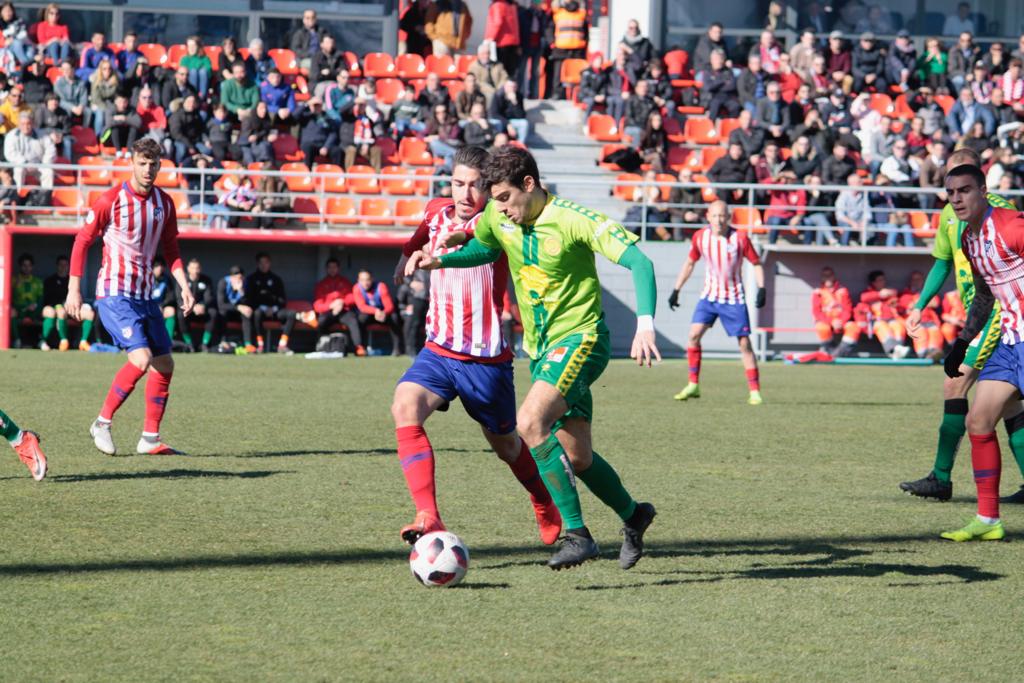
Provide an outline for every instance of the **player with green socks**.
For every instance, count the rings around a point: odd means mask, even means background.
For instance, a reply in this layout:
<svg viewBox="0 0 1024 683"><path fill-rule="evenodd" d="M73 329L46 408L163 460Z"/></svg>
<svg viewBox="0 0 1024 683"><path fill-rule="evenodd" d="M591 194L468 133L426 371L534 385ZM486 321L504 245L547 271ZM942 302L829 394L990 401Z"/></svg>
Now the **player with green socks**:
<svg viewBox="0 0 1024 683"><path fill-rule="evenodd" d="M20 327L23 320L39 321L41 316L43 288L42 281L33 274L34 266L34 259L31 254L26 253L18 257L18 273L12 277L11 286L11 309L10 313L11 341L14 348L21 348L22 342L20 335Z"/></svg>
<svg viewBox="0 0 1024 683"><path fill-rule="evenodd" d="M50 350L49 340L54 330L58 333L60 351L67 351L70 346L64 303L67 297L69 278L69 258L64 254L56 259L56 272L43 281L43 304L40 348L45 351ZM78 349L84 351L88 351L96 312L87 304L83 304L81 314L81 333Z"/></svg>
<svg viewBox="0 0 1024 683"><path fill-rule="evenodd" d="M37 481L44 479L47 469L47 460L39 444L38 435L34 432L21 429L7 414L0 410L0 436L7 440L20 459L28 468L33 478Z"/></svg>
<svg viewBox="0 0 1024 683"><path fill-rule="evenodd" d="M524 350L528 353L533 384L517 415L518 428L563 519L564 536L560 548L547 563L554 570L575 566L597 556L599 548L585 525L576 484L577 477L624 521L620 566L629 570L643 554L643 535L657 513L652 504L634 500L611 465L591 448L593 405L590 387L606 368L610 355L609 332L604 319L594 254L598 253L631 270L637 293L637 328L630 355L640 364L651 365L652 358L660 359L653 324L656 293L652 262L634 245L638 238L608 217L551 194L540 186L536 161L526 150L506 146L493 152L484 167L483 182L492 197L475 228L474 238L458 251L436 258L418 251L409 259L409 268L470 267L497 260L503 251L507 254L518 301L523 313Z"/></svg>
<svg viewBox="0 0 1024 683"><path fill-rule="evenodd" d="M968 393L977 381L980 371L1000 341L1000 310L997 302L984 329L972 342L960 370L962 377L945 378L943 386L944 407L933 469L925 478L900 483L900 489L915 496L948 500L952 497L951 475L957 452L966 432L966 419L968 411ZM914 337L919 326L922 310L940 290L951 271L955 271L956 287L965 309L969 309L974 293L973 273L970 263L961 248L961 237L967 224L957 219L950 204L942 210L932 254L935 261L916 304L907 317L908 332ZM1013 404L1004 421L1011 449L1020 469L1024 475L1024 406L1019 402ZM947 169L966 164L980 167L980 159L975 151L964 148L953 153L947 163ZM1004 199L990 193L987 197L990 206L998 208L1014 208ZM1024 487L1017 493L1002 500L1011 503L1024 503Z"/></svg>

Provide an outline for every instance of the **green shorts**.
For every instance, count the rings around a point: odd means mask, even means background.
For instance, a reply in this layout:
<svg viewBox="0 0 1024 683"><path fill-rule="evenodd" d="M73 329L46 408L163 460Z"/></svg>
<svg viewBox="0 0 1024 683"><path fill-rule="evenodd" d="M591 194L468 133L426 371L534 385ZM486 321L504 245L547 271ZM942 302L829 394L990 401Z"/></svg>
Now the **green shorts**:
<svg viewBox="0 0 1024 683"><path fill-rule="evenodd" d="M971 343L965 357L964 364L975 369L981 370L996 348L1001 338L1000 310L997 304L993 309L991 316L982 331Z"/></svg>
<svg viewBox="0 0 1024 683"><path fill-rule="evenodd" d="M531 361L530 368L532 382L542 381L555 387L567 402L568 409L552 430L556 430L564 418L581 417L591 423L593 416L593 402L590 387L604 371L610 359L610 339L607 331L601 331L571 335L551 345L540 358Z"/></svg>

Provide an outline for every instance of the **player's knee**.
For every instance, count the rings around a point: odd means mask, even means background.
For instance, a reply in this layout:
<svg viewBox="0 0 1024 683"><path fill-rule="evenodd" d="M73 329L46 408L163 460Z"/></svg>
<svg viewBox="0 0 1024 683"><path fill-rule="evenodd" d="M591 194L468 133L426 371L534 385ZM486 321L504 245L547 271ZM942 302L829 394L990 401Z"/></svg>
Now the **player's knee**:
<svg viewBox="0 0 1024 683"><path fill-rule="evenodd" d="M964 382L962 377L953 378L946 377L943 383L943 391L944 399L949 400L953 399L966 398L968 392L969 386L966 382Z"/></svg>
<svg viewBox="0 0 1024 683"><path fill-rule="evenodd" d="M538 445L544 438L542 421L537 413L524 405L517 413L517 428L520 434L530 447Z"/></svg>
<svg viewBox="0 0 1024 683"><path fill-rule="evenodd" d="M973 407L969 412L966 419L966 426L969 433L974 434L987 434L993 432L1000 416L998 415L992 416Z"/></svg>
<svg viewBox="0 0 1024 683"><path fill-rule="evenodd" d="M701 344L701 334L691 332L688 338L688 346L693 347L699 348Z"/></svg>
<svg viewBox="0 0 1024 683"><path fill-rule="evenodd" d="M83 304L80 311L80 317L84 320L93 320L95 315L94 310L89 304Z"/></svg>
<svg viewBox="0 0 1024 683"><path fill-rule="evenodd" d="M396 395L391 406L391 413L396 426L408 426L420 424L417 406L413 403L403 399Z"/></svg>
<svg viewBox="0 0 1024 683"><path fill-rule="evenodd" d="M42 310L42 316L45 318L53 318L57 313L53 306L45 306ZM63 318L63 314L59 317Z"/></svg>

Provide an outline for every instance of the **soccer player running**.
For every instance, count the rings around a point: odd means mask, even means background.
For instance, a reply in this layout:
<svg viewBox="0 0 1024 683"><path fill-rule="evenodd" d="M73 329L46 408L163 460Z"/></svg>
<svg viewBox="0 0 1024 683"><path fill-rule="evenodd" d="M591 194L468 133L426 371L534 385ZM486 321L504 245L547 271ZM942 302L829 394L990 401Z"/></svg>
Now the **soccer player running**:
<svg viewBox="0 0 1024 683"><path fill-rule="evenodd" d="M417 511L414 522L402 528L401 537L411 545L423 534L444 529L435 496L434 451L423 427L426 420L436 410L445 410L457 396L468 414L480 424L485 438L529 493L544 544L554 544L561 530L561 519L529 451L515 431L516 406L512 363L513 355L501 332L500 311L509 276L506 259L473 268L431 272L425 346L397 384L392 405L400 462ZM480 175L488 154L482 147L464 146L454 154L452 181L452 199L435 199L428 205L418 230L405 245L395 276L403 274L407 259L420 249L431 255L456 252L460 247L447 248L451 236L459 238L472 231L489 195L480 188Z"/></svg>
<svg viewBox="0 0 1024 683"><path fill-rule="evenodd" d="M39 481L45 477L47 470L47 460L40 446L38 434L28 430L22 430L4 411L0 410L0 436L6 439L21 460L28 468L34 480Z"/></svg>
<svg viewBox="0 0 1024 683"><path fill-rule="evenodd" d="M997 301L988 320L969 346L958 376L945 378L943 385L944 408L932 471L925 478L900 483L900 489L915 496L948 501L952 495L951 475L958 449L967 430L968 395L998 343L1000 336L1000 309ZM954 270L957 291L964 308L969 307L974 297L974 282L971 263L961 247L962 238L968 224L958 218L950 202L942 210L932 255L936 259L927 276L917 303L909 312L906 319L908 332L913 337L920 333L923 308L941 289L950 272ZM1011 448L1020 469L1024 474L1024 412L1019 404L1008 408L1009 416L1004 422ZM946 165L951 169L963 165L980 167L980 157L972 150L964 148L953 152ZM995 194L988 194L986 198L991 207L1012 209L1013 205ZM1003 502L1024 503L1024 488Z"/></svg>
<svg viewBox="0 0 1024 683"><path fill-rule="evenodd" d="M977 516L963 528L942 533L941 537L956 541L1003 539L1005 532L999 513L999 485L1001 470L1001 455L995 428L1007 411L1018 408L1024 383L1024 234L1024 216L1015 209L993 208L986 198L985 176L976 166L962 165L952 169L946 176L945 188L957 218L967 224L962 237L961 246L972 267L975 289L965 325L944 362L947 377L958 377L972 341L987 325L996 300L1000 303L1001 339L979 375L975 399L967 416L966 425L972 448L971 453L978 500Z"/></svg>
<svg viewBox="0 0 1024 683"><path fill-rule="evenodd" d="M171 342L158 304L150 297L153 284L152 261L160 248L181 291L182 309L187 316L193 307L194 301L180 257L174 200L154 185L160 166L161 146L152 139L141 139L131 147L131 178L105 192L92 206L75 240L71 262L71 272L65 308L69 316L78 319L82 310L81 280L89 247L99 237L103 242L102 263L96 284L96 306L103 326L118 345L127 352L128 361L116 375L99 415L89 429L96 447L106 454L114 455L116 450L111 433L111 419L147 372L145 422L136 452L155 455L180 454L161 441L159 431L167 402L174 365L171 353Z"/></svg>
<svg viewBox="0 0 1024 683"><path fill-rule="evenodd" d="M560 512L565 530L561 545L547 563L555 571L580 564L597 556L599 549L584 522L575 477L579 477L601 501L614 510L624 523L619 565L628 570L643 554L643 536L656 514L653 504L635 502L610 464L592 450L591 431L593 405L590 387L604 371L610 356L609 331L605 323L594 254L598 253L632 271L638 299L638 321L631 354L641 366L659 358L653 322L656 292L652 262L633 244L639 239L606 216L551 194L541 187L536 161L526 150L509 146L493 151L484 166L482 182L492 199L475 225L474 237L461 250L436 257L420 252L409 258L407 274L417 268L475 267L498 260L504 251L507 256L523 317L524 349L531 359L532 386L517 414L518 427Z"/></svg>
<svg viewBox="0 0 1024 683"><path fill-rule="evenodd" d="M754 272L757 285L756 306L762 308L766 301L763 266L746 233L731 228L728 223L729 210L725 202L718 200L709 205L707 213L709 225L694 234L690 253L676 280L674 289L669 298L669 307L674 310L679 307L679 292L692 274L697 261L703 256L707 261L704 284L698 304L693 315L687 351L689 370L689 383L674 397L677 401L700 397L699 377L701 362L701 338L720 318L728 336L737 338L749 389L748 404L762 405L757 361L749 339L751 330L742 277L742 267L744 258L754 265Z"/></svg>

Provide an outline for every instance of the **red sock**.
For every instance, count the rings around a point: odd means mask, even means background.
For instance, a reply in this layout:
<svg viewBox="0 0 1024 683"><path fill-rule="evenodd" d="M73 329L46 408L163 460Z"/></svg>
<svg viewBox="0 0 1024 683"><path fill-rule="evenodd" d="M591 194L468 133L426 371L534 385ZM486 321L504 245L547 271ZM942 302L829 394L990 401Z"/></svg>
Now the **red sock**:
<svg viewBox="0 0 1024 683"><path fill-rule="evenodd" d="M99 417L104 420L110 421L115 413L133 391L137 383L143 376L145 372L128 362L116 374L101 410Z"/></svg>
<svg viewBox="0 0 1024 683"><path fill-rule="evenodd" d="M748 385L750 391L759 391L759 371L757 367L752 369L745 369Z"/></svg>
<svg viewBox="0 0 1024 683"><path fill-rule="evenodd" d="M508 466L516 478L529 493L533 502L545 504L551 501L550 494L539 475L536 463L525 442L521 442L521 450L518 459Z"/></svg>
<svg viewBox="0 0 1024 683"><path fill-rule="evenodd" d="M689 369L689 382L695 384L699 383L699 378L701 362L701 356L702 352L701 347L689 347L687 350L687 354Z"/></svg>
<svg viewBox="0 0 1024 683"><path fill-rule="evenodd" d="M1001 454L996 433L988 434L969 434L972 446L971 455L977 491L978 514L986 517L999 518L999 489L1001 469Z"/></svg>
<svg viewBox="0 0 1024 683"><path fill-rule="evenodd" d="M143 431L148 434L159 434L160 424L165 410L169 395L169 386L171 381L172 373L164 374L151 368L145 389L146 401L145 419Z"/></svg>
<svg viewBox="0 0 1024 683"><path fill-rule="evenodd" d="M396 427L396 435L398 443L398 454L406 481L417 511L428 511L439 517L436 500L434 471L435 459L429 439L421 426Z"/></svg>

